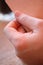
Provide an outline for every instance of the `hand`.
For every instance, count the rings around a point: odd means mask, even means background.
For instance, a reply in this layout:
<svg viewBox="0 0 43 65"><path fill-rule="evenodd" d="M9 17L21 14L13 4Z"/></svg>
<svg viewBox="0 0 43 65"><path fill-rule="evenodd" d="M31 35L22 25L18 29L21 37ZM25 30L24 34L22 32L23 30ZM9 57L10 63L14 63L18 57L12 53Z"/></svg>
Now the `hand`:
<svg viewBox="0 0 43 65"><path fill-rule="evenodd" d="M15 47L17 56L25 63L29 65L43 65L43 19L38 19L27 15L19 12L17 12L15 13L16 17L16 20L15 20L11 22L6 26L4 30L8 38L14 46ZM28 28L28 32L27 30ZM26 31L25 32L25 30L26 30Z"/></svg>

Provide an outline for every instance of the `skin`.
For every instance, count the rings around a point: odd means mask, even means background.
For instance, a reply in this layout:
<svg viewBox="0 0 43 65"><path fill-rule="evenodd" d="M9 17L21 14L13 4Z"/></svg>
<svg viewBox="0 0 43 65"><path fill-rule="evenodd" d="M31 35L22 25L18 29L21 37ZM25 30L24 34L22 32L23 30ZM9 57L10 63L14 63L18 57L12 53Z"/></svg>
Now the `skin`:
<svg viewBox="0 0 43 65"><path fill-rule="evenodd" d="M17 56L21 59L22 59L23 62L29 65L43 65L43 19L40 19L32 17L22 13L16 11L15 16L16 16L16 20L15 20L11 22L6 26L4 30L8 38L14 46L15 47ZM26 28L25 31L23 26L25 26L27 29L28 27L29 33ZM31 30L30 31L30 29L31 29Z"/></svg>
<svg viewBox="0 0 43 65"><path fill-rule="evenodd" d="M15 13L15 10L20 10L20 11L25 13L29 15L34 17L41 18L43 19L43 0L12 0L14 1L10 0L5 0L6 2L14 13ZM24 2L25 2L25 3L24 4ZM11 4L12 4L12 5L11 6Z"/></svg>
<svg viewBox="0 0 43 65"><path fill-rule="evenodd" d="M16 52L16 54L23 62L24 63L28 65L43 65L43 6L42 6L43 4L39 4L42 3L42 0L35 0L36 1L32 0L32 4L31 7L29 7L29 11L28 11L29 13L28 13L29 15L27 15L18 11L15 12L16 20L12 21L4 28L5 33L8 38L12 44L14 45ZM10 3L9 5L10 7L13 11L14 12L14 9L13 8L15 7L13 5L10 5L12 2L11 2L12 0L6 0L7 3ZM35 5L38 5L36 6L36 10L35 10L35 7L33 7L34 6L33 3L36 3ZM31 13L31 7L32 7L33 9L32 9L32 13ZM36 2L38 2L38 4ZM30 17L29 15L31 15ZM27 0L30 1L30 0ZM36 11L36 10L38 10ZM14 0L15 1L15 0ZM28 9L28 8L27 8ZM23 11L23 10L22 10ZM40 13L41 12L41 13ZM32 17L33 16L33 17Z"/></svg>

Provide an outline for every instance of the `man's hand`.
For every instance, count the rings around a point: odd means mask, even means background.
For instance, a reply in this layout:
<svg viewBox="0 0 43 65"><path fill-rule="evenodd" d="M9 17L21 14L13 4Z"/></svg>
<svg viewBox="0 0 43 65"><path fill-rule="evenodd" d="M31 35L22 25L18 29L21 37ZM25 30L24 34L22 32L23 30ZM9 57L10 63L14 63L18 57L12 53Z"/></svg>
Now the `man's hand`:
<svg viewBox="0 0 43 65"><path fill-rule="evenodd" d="M17 12L15 13L16 17L16 20L15 20L11 22L6 26L4 30L8 38L14 46L15 47L17 56L21 59L22 59L22 61L29 65L43 65L43 20L42 19L38 19L27 15L19 12Z"/></svg>

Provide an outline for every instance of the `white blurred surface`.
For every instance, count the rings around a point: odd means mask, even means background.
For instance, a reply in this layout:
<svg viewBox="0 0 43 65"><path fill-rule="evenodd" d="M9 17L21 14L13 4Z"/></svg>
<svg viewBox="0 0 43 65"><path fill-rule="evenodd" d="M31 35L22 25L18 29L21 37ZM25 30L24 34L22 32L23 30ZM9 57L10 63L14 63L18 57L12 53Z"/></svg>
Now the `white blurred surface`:
<svg viewBox="0 0 43 65"><path fill-rule="evenodd" d="M9 14L5 14L5 15L0 13L0 21L7 21L5 22L13 20L15 17L14 13L12 12Z"/></svg>

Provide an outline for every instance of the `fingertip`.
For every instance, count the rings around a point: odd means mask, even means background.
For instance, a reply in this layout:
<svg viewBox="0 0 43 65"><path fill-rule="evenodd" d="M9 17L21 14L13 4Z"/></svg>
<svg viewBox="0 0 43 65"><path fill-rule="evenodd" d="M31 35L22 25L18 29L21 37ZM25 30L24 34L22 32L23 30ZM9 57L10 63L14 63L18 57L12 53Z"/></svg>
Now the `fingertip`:
<svg viewBox="0 0 43 65"><path fill-rule="evenodd" d="M20 11L16 10L15 12L15 16L18 17L22 14Z"/></svg>

